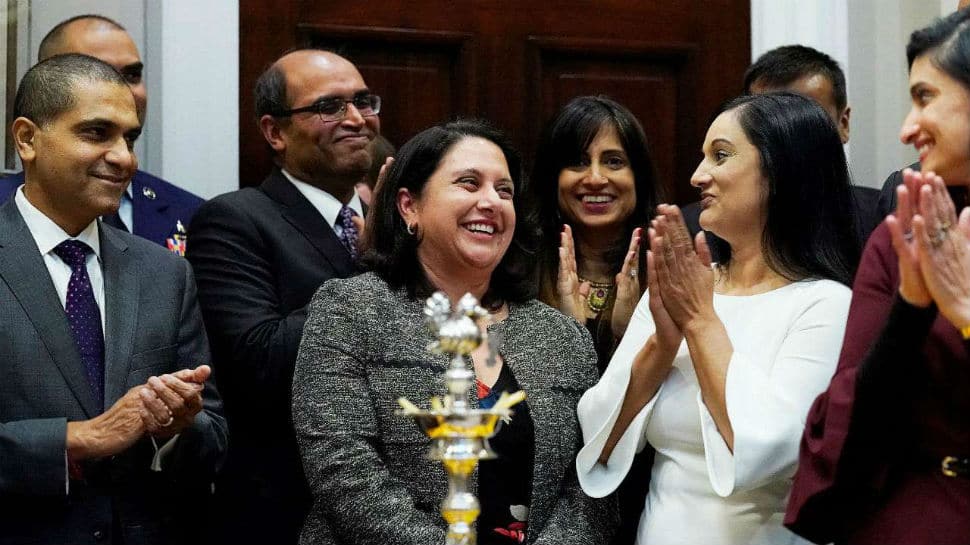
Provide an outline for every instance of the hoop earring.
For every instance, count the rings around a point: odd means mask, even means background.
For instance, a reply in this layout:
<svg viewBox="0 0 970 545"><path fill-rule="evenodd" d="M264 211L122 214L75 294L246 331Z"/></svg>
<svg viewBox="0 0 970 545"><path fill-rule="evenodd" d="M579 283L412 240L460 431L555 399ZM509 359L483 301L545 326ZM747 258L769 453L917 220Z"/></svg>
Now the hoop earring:
<svg viewBox="0 0 970 545"><path fill-rule="evenodd" d="M406 224L406 230L409 235L414 236L416 233L416 223L414 227L410 224Z"/></svg>

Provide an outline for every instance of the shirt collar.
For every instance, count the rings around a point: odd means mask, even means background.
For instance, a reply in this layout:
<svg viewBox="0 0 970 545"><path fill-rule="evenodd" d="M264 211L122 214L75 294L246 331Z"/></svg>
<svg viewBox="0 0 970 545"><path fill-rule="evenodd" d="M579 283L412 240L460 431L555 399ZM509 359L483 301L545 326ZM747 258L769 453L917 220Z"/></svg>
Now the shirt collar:
<svg viewBox="0 0 970 545"><path fill-rule="evenodd" d="M331 194L319 188L297 179L284 169L281 170L283 174L300 192L311 204L314 208L318 210L331 227L335 226L339 216L340 211L344 204ZM354 193L347 206L353 210L361 217L363 217L362 204L355 188Z"/></svg>
<svg viewBox="0 0 970 545"><path fill-rule="evenodd" d="M73 239L83 242L89 246L100 261L100 251L99 230L97 220L93 221L74 238L69 235L51 219L29 202L23 192L23 184L18 189L15 196L15 203L29 230L32 235L39 250L42 255L47 255L63 241Z"/></svg>

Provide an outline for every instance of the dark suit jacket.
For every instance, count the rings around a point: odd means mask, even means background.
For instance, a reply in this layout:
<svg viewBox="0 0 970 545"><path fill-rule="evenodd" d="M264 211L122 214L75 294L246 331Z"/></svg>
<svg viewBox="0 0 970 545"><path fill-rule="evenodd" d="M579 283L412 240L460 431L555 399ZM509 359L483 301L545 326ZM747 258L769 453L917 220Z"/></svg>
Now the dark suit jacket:
<svg viewBox="0 0 970 545"><path fill-rule="evenodd" d="M310 299L325 280L353 276L359 271L325 219L281 172L275 169L258 188L247 188L216 197L199 208L189 230L188 257L198 278L200 302L212 345L218 385L225 400L227 418L233 440L225 473L217 487L218 501L226 519L226 543L251 542L295 543L310 501L291 422L290 393L293 371Z"/></svg>
<svg viewBox="0 0 970 545"><path fill-rule="evenodd" d="M204 391L204 411L197 416L194 424L180 435L161 472L150 471L154 450L149 439L143 439L119 455L82 465L84 481L71 481L67 496L65 450L67 422L94 418L129 390L155 376L208 362L209 353L191 271L185 260L136 237L102 224L100 230L105 298L105 407L98 407L84 377L82 363L63 308L37 246L12 199L0 208L0 450L0 544L29 542L50 544L111 542L113 529L119 529L126 545L195 542L179 534L183 528L196 532L201 515L186 513L204 499L226 449L226 428L218 395L211 384Z"/></svg>
<svg viewBox="0 0 970 545"><path fill-rule="evenodd" d="M132 211L133 233L164 247L167 239L177 232L176 223L180 222L187 228L196 210L204 201L195 195L144 171L138 170L132 178ZM24 181L24 176L22 172L6 178L0 178L0 203L6 201Z"/></svg>
<svg viewBox="0 0 970 545"><path fill-rule="evenodd" d="M882 201L881 192L873 188L860 186L852 186L852 193L855 217L855 228L858 244L861 251L873 230L879 225L886 214L880 212ZM688 228L692 236L701 231L699 216L702 210L699 201L683 207L682 213ZM725 242L712 233L706 232L707 241L712 251L712 256L716 262L730 256L730 249Z"/></svg>

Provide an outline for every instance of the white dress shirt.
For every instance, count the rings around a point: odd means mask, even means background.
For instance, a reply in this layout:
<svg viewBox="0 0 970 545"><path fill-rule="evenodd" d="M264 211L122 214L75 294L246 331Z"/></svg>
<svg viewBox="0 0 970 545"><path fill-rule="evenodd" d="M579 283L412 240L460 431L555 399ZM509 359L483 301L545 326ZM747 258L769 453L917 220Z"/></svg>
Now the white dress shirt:
<svg viewBox="0 0 970 545"><path fill-rule="evenodd" d="M66 298L72 270L53 250L63 241L73 239L83 242L94 251L86 257L86 266L97 306L101 316L102 332L105 336L105 299L104 280L100 250L99 228L97 220L93 221L74 238L69 235L52 220L27 200L22 185L16 191L15 202L42 256L62 305L66 309ZM150 468L155 471L161 471L163 461L172 450L179 436L178 434L159 445L155 438L151 437L155 452ZM65 473L67 473L67 455L65 451ZM66 479L66 494L69 489L69 479Z"/></svg>
<svg viewBox="0 0 970 545"><path fill-rule="evenodd" d="M104 281L100 253L99 229L97 221L93 221L75 237L71 237L52 220L28 201L21 186L16 192L15 202L42 256L62 305L66 307L66 301L68 286L72 272L70 266L66 263L53 251L58 245L66 240L75 239L88 245L94 251L86 257L86 267L96 302L101 315L102 335L105 328L104 295Z"/></svg>
<svg viewBox="0 0 970 545"><path fill-rule="evenodd" d="M344 205L333 195L319 188L297 179L285 170L281 169L283 174L320 213L338 236L342 233L343 228L338 222L340 211ZM363 218L362 204L355 188L351 199L347 204L359 217Z"/></svg>
<svg viewBox="0 0 970 545"><path fill-rule="evenodd" d="M129 232L133 232L133 192L132 185L130 182L125 192L121 197L118 213L120 219L124 224Z"/></svg>
<svg viewBox="0 0 970 545"><path fill-rule="evenodd" d="M647 497L639 525L637 543L651 545L721 544L775 545L808 543L782 526L786 501L798 459L798 450L807 413L814 398L827 387L838 361L851 295L850 288L830 280L796 282L765 293L748 296L714 295L714 308L725 327L734 351L727 369L725 399L734 437L734 451L728 448L704 402L686 341L681 344L670 372L652 399L635 417L613 451L606 466L597 461L621 409L636 355L656 329L649 308L649 292L644 294L601 381L582 396L577 411L585 443L576 460L580 485L592 497L603 497L616 489L631 467L634 455L649 442L656 450Z"/></svg>

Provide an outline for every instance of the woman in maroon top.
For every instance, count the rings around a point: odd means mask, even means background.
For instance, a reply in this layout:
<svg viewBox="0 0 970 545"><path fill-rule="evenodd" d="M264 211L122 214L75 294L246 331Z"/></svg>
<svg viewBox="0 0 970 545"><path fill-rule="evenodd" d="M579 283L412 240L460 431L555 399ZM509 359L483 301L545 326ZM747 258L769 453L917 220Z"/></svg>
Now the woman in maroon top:
<svg viewBox="0 0 970 545"><path fill-rule="evenodd" d="M857 274L841 358L829 389L816 400L808 419L785 523L795 532L818 543L938 544L970 543L970 257L970 209L964 209L958 221L951 194L964 198L970 181L970 10L963 10L912 34L907 50L913 106L901 129L901 140L918 148L923 173L904 172L904 184L897 189L898 209L870 237Z"/></svg>

